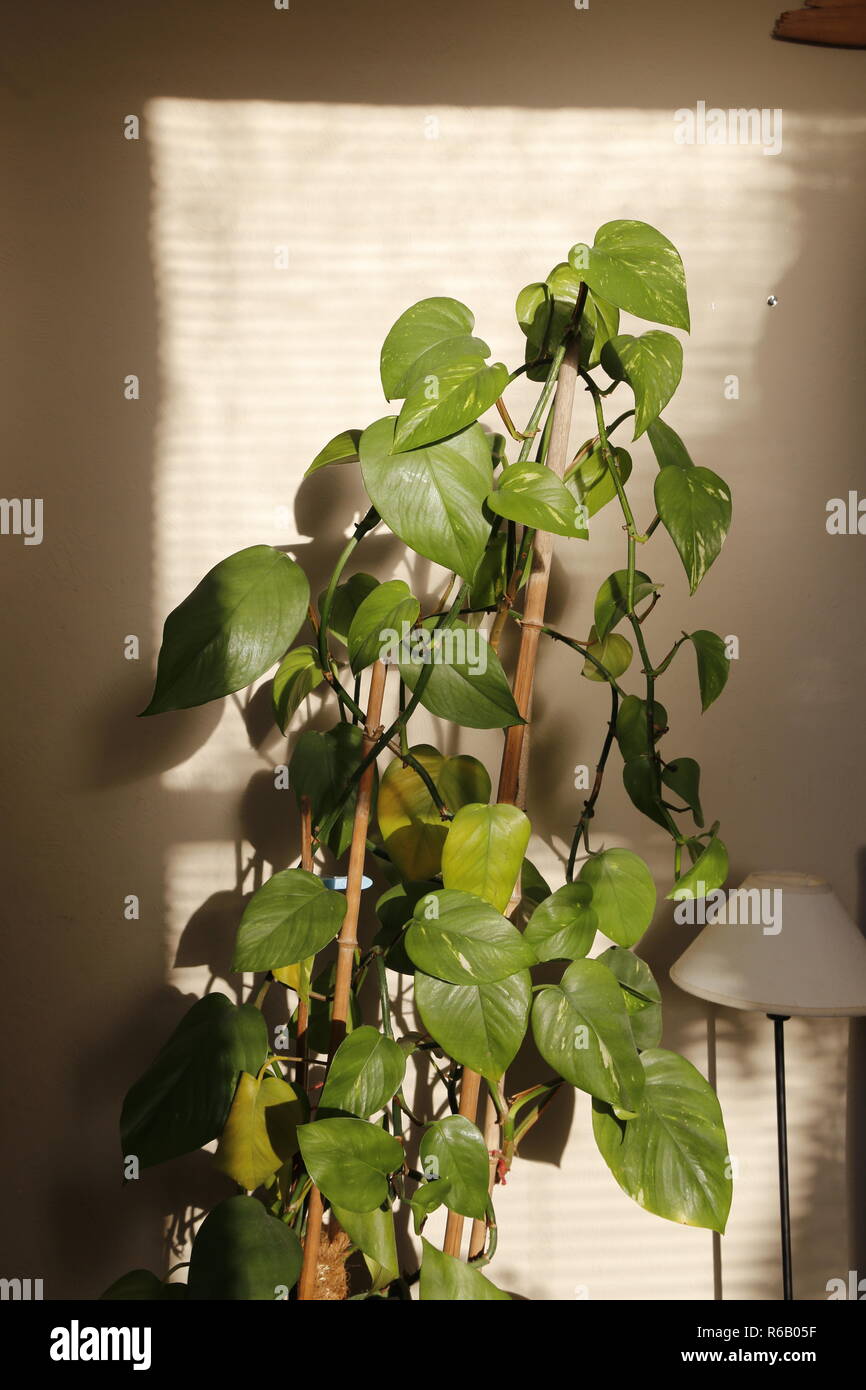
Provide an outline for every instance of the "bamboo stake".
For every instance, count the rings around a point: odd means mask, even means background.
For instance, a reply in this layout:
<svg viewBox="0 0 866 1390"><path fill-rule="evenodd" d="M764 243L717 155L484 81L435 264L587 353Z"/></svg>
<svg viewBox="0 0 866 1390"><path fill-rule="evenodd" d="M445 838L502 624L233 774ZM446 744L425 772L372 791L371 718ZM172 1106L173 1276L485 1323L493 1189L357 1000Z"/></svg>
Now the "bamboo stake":
<svg viewBox="0 0 866 1390"><path fill-rule="evenodd" d="M549 584L553 539L550 533L538 531L535 538L532 567L527 586L517 667L513 689L515 703L523 718L529 717L540 632L544 619ZM558 377L547 465L562 479L568 461L568 443L579 362L579 338L575 332L569 341ZM507 728L497 796L497 804L519 804L525 782L526 766L523 757L527 725L521 724ZM460 1114L475 1122L481 1079L476 1073L466 1069L462 1082ZM456 1213L449 1213L443 1250L448 1254L460 1256L464 1218ZM584 296L580 297L572 324L579 318Z"/></svg>
<svg viewBox="0 0 866 1390"><path fill-rule="evenodd" d="M309 1020L309 1002L299 996L298 1005L296 1040L299 1059L296 1069L296 1083L302 1089L306 1089L307 1071L307 1032ZM314 865L312 843L312 822L310 798L304 795L301 799L301 867L308 872L312 872Z"/></svg>
<svg viewBox="0 0 866 1390"><path fill-rule="evenodd" d="M336 1050L346 1034L355 952L358 944L357 931L375 765L372 761L359 781L355 810L346 889L347 909L339 935L331 1031L326 1073ZM322 1229L323 1204L320 1192L314 1184L310 1192L302 1269L298 1293L299 1301L315 1300ZM372 671L361 757L366 757L382 733L381 716L387 668L377 660Z"/></svg>

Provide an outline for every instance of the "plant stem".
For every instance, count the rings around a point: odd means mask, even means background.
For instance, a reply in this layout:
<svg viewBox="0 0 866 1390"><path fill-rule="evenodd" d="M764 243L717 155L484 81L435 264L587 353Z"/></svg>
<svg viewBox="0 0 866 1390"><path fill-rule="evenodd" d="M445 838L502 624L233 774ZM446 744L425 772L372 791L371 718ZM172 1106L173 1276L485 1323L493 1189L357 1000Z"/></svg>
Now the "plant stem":
<svg viewBox="0 0 866 1390"><path fill-rule="evenodd" d="M611 687L611 714L607 731L597 767L593 786L575 830L570 850L566 873L567 882L573 882L575 861L582 836L587 835L587 849L589 848L588 839L588 824L594 813L594 809L600 792L606 764L615 735L618 711L619 697L617 688Z"/></svg>

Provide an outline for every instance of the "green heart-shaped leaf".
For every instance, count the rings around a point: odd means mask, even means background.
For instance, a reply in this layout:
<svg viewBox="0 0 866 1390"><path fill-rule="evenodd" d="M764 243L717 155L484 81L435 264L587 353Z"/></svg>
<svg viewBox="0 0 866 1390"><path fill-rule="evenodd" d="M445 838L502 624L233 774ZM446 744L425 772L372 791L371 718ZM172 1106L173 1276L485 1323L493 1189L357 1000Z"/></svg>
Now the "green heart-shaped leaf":
<svg viewBox="0 0 866 1390"><path fill-rule="evenodd" d="M593 1103L593 1131L599 1150L621 1188L644 1209L672 1221L724 1232L732 1196L729 1150L720 1108L715 1092L692 1064L671 1051L652 1049L640 1054L646 1080L637 1117L624 1122L616 1118L605 1104Z"/></svg>
<svg viewBox="0 0 866 1390"><path fill-rule="evenodd" d="M219 1136L227 1119L241 1071L257 1074L265 1060L268 1046L267 1028L261 1012L250 1004L235 1006L223 994L211 994L195 1002L151 1064L126 1095L121 1113L121 1141L124 1155L136 1155L142 1168L194 1151Z"/></svg>
<svg viewBox="0 0 866 1390"><path fill-rule="evenodd" d="M360 604L353 618L348 635L348 650L352 671L357 674L382 656L384 648L401 640L414 624L420 612L420 604L403 581L395 580L380 584Z"/></svg>
<svg viewBox="0 0 866 1390"><path fill-rule="evenodd" d="M406 397L395 427L394 446L397 451L415 450L452 435L474 423L501 395L510 380L507 368L501 362L489 366L476 348L487 346L475 339L451 339L429 350L415 367Z"/></svg>
<svg viewBox="0 0 866 1390"><path fill-rule="evenodd" d="M520 871L531 832L531 826L526 814L513 805L497 805L469 804L458 810L450 826L442 854L442 874L445 887L472 894L490 904L501 913L507 907Z"/></svg>
<svg viewBox="0 0 866 1390"><path fill-rule="evenodd" d="M726 644L720 636L708 630L698 630L689 635L696 653L701 701L703 713L714 702L723 691L730 673L730 661L726 652Z"/></svg>
<svg viewBox="0 0 866 1390"><path fill-rule="evenodd" d="M604 638L624 618L628 611L628 570L619 570L610 575L599 588L594 604L594 625L599 638ZM636 604L662 587L651 580L648 575L640 571L635 571L634 600Z"/></svg>
<svg viewBox="0 0 866 1390"><path fill-rule="evenodd" d="M425 784L414 769L396 758L388 766L382 776L377 803L379 827L387 851L403 878L414 881L433 878L440 872L443 848L449 829L448 822L443 820ZM486 768L476 759L464 754L447 760L436 749L426 745L419 745L408 750L431 777L452 815L467 803L487 801L492 790Z"/></svg>
<svg viewBox="0 0 866 1390"><path fill-rule="evenodd" d="M536 996L532 1009L532 1030L536 1045L544 1060L572 1085L612 1104L633 1112L638 1103L644 1080L619 983L606 966L595 960L580 959L573 962L566 970L559 985L546 986Z"/></svg>
<svg viewBox="0 0 866 1390"><path fill-rule="evenodd" d="M523 722L516 707L509 684L496 653L481 632L457 620L447 629L434 633L435 620L429 618L413 636L413 646L408 659L399 661L400 676L413 692L424 666L432 663L432 671L421 696L421 704L435 716L470 728L501 728Z"/></svg>
<svg viewBox="0 0 866 1390"><path fill-rule="evenodd" d="M683 757L673 759L666 765L662 773L662 783L680 797L691 810L698 828L703 828L704 820L699 796L700 776L700 766L694 759Z"/></svg>
<svg viewBox="0 0 866 1390"><path fill-rule="evenodd" d="M290 869L276 873L255 892L245 908L238 930L232 967L237 972L269 970L294 964L316 954L338 934L346 909L346 900L342 894L328 890L322 881L310 872L300 869Z"/></svg>
<svg viewBox="0 0 866 1390"><path fill-rule="evenodd" d="M644 753L625 762L623 769L623 784L632 802L639 811L667 831L669 827L665 811L661 804L659 780L656 763Z"/></svg>
<svg viewBox="0 0 866 1390"><path fill-rule="evenodd" d="M592 904L592 891L587 883L567 883L541 902L532 914L524 934L540 962L562 959L573 960L585 957L595 938L598 922L597 915Z"/></svg>
<svg viewBox="0 0 866 1390"><path fill-rule="evenodd" d="M442 1200L448 1209L469 1218L484 1220L488 1205L489 1157L484 1138L477 1126L463 1116L452 1115L427 1125L419 1149L420 1164L428 1180L444 1180Z"/></svg>
<svg viewBox="0 0 866 1390"><path fill-rule="evenodd" d="M682 468L694 467L693 462L680 436L668 424L658 417L648 428L647 435L660 468L675 466Z"/></svg>
<svg viewBox="0 0 866 1390"><path fill-rule="evenodd" d="M681 468L672 466L661 469L656 478L654 488L656 509L679 554L689 581L690 593L694 592L720 551L731 522L731 495L728 486L718 475L702 467Z"/></svg>
<svg viewBox="0 0 866 1390"><path fill-rule="evenodd" d="M609 939L622 946L632 946L643 934L651 922L656 903L656 891L653 879L644 861L630 850L615 848L592 855L580 869L579 880L592 888L593 906L597 914L599 928Z"/></svg>
<svg viewBox="0 0 866 1390"><path fill-rule="evenodd" d="M649 752L649 737L646 702L634 695L628 695L622 701L618 712L616 733L622 755L626 762ZM653 728L654 732L653 745L661 737L668 727L668 715L665 707L656 701L653 706Z"/></svg>
<svg viewBox="0 0 866 1390"><path fill-rule="evenodd" d="M420 1278L420 1301L511 1301L511 1296L496 1286L479 1271L460 1259L444 1253L422 1238L423 1254Z"/></svg>
<svg viewBox="0 0 866 1390"><path fill-rule="evenodd" d="M309 1106L306 1096L283 1079L267 1074L258 1077L242 1072L229 1114L221 1135L214 1161L217 1167L240 1186L251 1191L267 1181L298 1151L296 1127L309 1121Z"/></svg>
<svg viewBox="0 0 866 1390"><path fill-rule="evenodd" d="M378 580L372 575L362 572L358 572L336 587L331 607L328 625L329 633L345 645L348 645L348 635L354 616L362 602L378 587ZM319 595L318 606L320 613L323 609L326 590Z"/></svg>
<svg viewBox="0 0 866 1390"><path fill-rule="evenodd" d="M702 849L689 871L677 880L666 898L678 901L688 899L703 898L709 893L721 888L727 879L729 871L729 861L725 844L714 834L705 848L698 842L694 842L696 847Z"/></svg>
<svg viewBox="0 0 866 1390"><path fill-rule="evenodd" d="M593 516L618 495L613 476L605 460L600 446L596 446L589 454L567 470L564 480L565 486L579 504L583 506L588 518ZM632 458L624 448L618 448L612 451L614 464L622 486L628 481L632 471Z"/></svg>
<svg viewBox="0 0 866 1390"><path fill-rule="evenodd" d="M516 1055L525 1035L531 998L531 978L528 971L522 971L496 983L477 986L454 985L417 971L415 977L415 1002L425 1027L434 1039L450 1056L494 1083L499 1080Z"/></svg>
<svg viewBox="0 0 866 1390"><path fill-rule="evenodd" d="M289 780L299 804L305 795L310 801L314 826L324 820L334 808L362 758L363 748L363 730L358 726L340 721L330 730L323 733L311 730L304 730L298 738L289 765ZM351 841L357 786L353 788L328 838L328 846L337 857L343 854Z"/></svg>
<svg viewBox="0 0 866 1390"><path fill-rule="evenodd" d="M470 334L474 325L474 316L467 306L451 298L436 297L423 300L410 307L399 317L387 335L381 352L380 367L383 390L388 401L405 396L417 360L431 348L449 339Z"/></svg>
<svg viewBox="0 0 866 1390"><path fill-rule="evenodd" d="M194 1300L214 1300L273 1301L280 1297L285 1298L300 1276L302 1252L298 1238L288 1225L268 1213L259 1200L246 1196L234 1196L214 1207L197 1232L190 1258L188 1297Z"/></svg>
<svg viewBox="0 0 866 1390"><path fill-rule="evenodd" d="M294 649L286 654L274 678L272 698L275 718L279 728L285 734L292 717L303 701L324 679L319 662L318 654L313 647L304 645Z"/></svg>
<svg viewBox="0 0 866 1390"><path fill-rule="evenodd" d="M405 1068L405 1056L398 1044L372 1027L362 1026L347 1036L338 1047L330 1066L320 1100L320 1108L347 1112L364 1119L384 1108L402 1084Z"/></svg>
<svg viewBox="0 0 866 1390"><path fill-rule="evenodd" d="M380 1206L388 1195L387 1177L403 1165L403 1150L398 1141L377 1126L360 1119L349 1117L317 1120L298 1129L298 1139L305 1167L327 1200L352 1212L367 1213Z"/></svg>
<svg viewBox="0 0 866 1390"><path fill-rule="evenodd" d="M627 382L632 389L635 399L635 424L634 439L640 437L666 406L676 390L682 374L682 347L678 340L666 332L654 330L637 337L630 335L618 335L606 344L601 355L601 363L605 371L615 380Z"/></svg>
<svg viewBox="0 0 866 1390"><path fill-rule="evenodd" d="M269 546L259 545L242 550L216 565L185 600L171 612L165 622L153 696L143 716L200 705L246 687L273 666L291 644L305 618L309 601L309 586L302 570L289 556Z"/></svg>
<svg viewBox="0 0 866 1390"><path fill-rule="evenodd" d="M494 983L503 980L535 963L535 956L530 945L512 923L487 903L467 893L448 889L428 894L417 903L405 940L406 951L419 969L444 981L463 986Z"/></svg>
<svg viewBox="0 0 866 1390"><path fill-rule="evenodd" d="M397 453L394 438L395 417L386 417L367 428L359 445L363 480L374 507L396 536L416 552L471 581L481 561L491 531L482 511L483 504L493 485L490 442L480 425L473 424L446 440L427 447Z"/></svg>
<svg viewBox="0 0 866 1390"><path fill-rule="evenodd" d="M376 1267L377 1273L374 1277L374 1287L383 1288L399 1275L399 1270L393 1212L379 1208L367 1213L357 1213L336 1205L332 1209L337 1220L352 1242Z"/></svg>
<svg viewBox="0 0 866 1390"><path fill-rule="evenodd" d="M619 982L636 1047L641 1050L657 1047L661 1038L662 1024L661 995L657 984L648 966L630 950L616 946L612 946L597 958L599 962L605 965Z"/></svg>
<svg viewBox="0 0 866 1390"><path fill-rule="evenodd" d="M553 471L540 463L527 462L510 464L501 472L496 490L491 492L486 501L490 510L510 520L535 529L567 537L587 539L588 533L576 508L573 495Z"/></svg>
<svg viewBox="0 0 866 1390"><path fill-rule="evenodd" d="M629 219L607 222L598 229L592 248L580 243L572 249L568 260L594 292L601 295L612 304L643 319L689 330L690 321L683 264L680 255L669 240L649 224Z"/></svg>
<svg viewBox="0 0 866 1390"><path fill-rule="evenodd" d="M611 676L615 681L629 668L633 654L633 649L629 641L621 634L610 633L600 641L593 625L586 646L587 655L581 673L585 678L599 682L608 680Z"/></svg>

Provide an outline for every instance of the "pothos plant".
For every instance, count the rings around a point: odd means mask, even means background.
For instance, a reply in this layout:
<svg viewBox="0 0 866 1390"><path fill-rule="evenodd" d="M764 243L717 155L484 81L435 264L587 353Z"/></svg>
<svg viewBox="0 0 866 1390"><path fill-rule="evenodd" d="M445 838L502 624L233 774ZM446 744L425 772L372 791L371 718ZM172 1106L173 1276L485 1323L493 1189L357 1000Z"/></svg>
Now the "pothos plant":
<svg viewBox="0 0 866 1390"><path fill-rule="evenodd" d="M405 311L387 334L381 354L382 390L399 412L333 438L306 471L358 465L371 506L355 527L316 605L301 567L282 549L256 544L221 561L167 618L149 715L196 706L246 688L274 668L274 720L292 742L288 773L300 813L300 864L272 875L248 900L237 932L232 969L263 976L240 1006L218 992L196 1001L124 1101L122 1153L145 1168L218 1141L213 1162L237 1188L206 1215L192 1246L187 1284L167 1283L142 1270L123 1277L105 1296L257 1299L410 1298L419 1262L398 1257L394 1213L407 1206L417 1235L436 1208L448 1208L444 1250L422 1237L419 1294L425 1300L509 1298L483 1273L496 1251L495 1195L525 1136L563 1085L591 1095L593 1137L617 1184L642 1207L670 1220L723 1232L732 1194L726 1138L716 1094L690 1061L662 1047L660 989L635 949L656 910L656 885L644 861L629 849L592 843L592 819L615 746L629 798L673 843L669 899L703 895L724 883L728 858L716 824L705 830L696 760L667 753L668 718L656 686L688 643L694 650L703 710L719 696L730 671L722 638L699 628L651 657L647 638L661 593L643 558L660 526L676 546L692 594L719 553L731 520L730 490L718 475L695 463L663 414L681 378L682 343L668 331L620 332L620 310L669 328L690 329L683 263L672 243L645 222L612 221L516 298L526 361L511 372L474 333L474 314L454 298L426 298ZM552 889L525 856L531 832L525 804L527 736L537 655L544 640L564 643L581 660L580 675L607 686L611 700L593 784L576 814L563 884ZM624 566L600 582L589 633L555 631L544 619L553 538L586 543L592 518L608 504L622 511ZM366 536L385 528L448 575L432 605L401 580L349 571ZM411 739L412 718L420 708L461 728L505 731L496 798L486 766L468 752L453 757ZM655 454L655 515L639 527L629 497L633 458L610 437L629 421ZM425 1065L442 1083L440 1109L418 1116L405 1081L408 1066ZM529 1031L544 1065L536 1083L514 1095L506 1075ZM335 711L330 730L294 732L294 714L319 687ZM503 396L522 374L541 386L524 430L514 427ZM414 981L415 1028L400 1035L388 980L395 971ZM359 941L358 920L365 870L390 884L374 904L379 927ZM592 405L590 436L572 458L567 446L576 386ZM287 1021L270 1033L262 1005L271 989L285 991ZM505 626L521 630L512 681L497 654ZM370 1277L348 1292L344 1257L361 1251ZM495 405L518 451L477 423ZM315 871L327 854L347 861L337 881ZM609 421L605 402L624 388L624 408ZM374 1014L362 1017L364 979L373 984ZM472 1220L468 1260L461 1259L463 1219ZM621 683L637 667L636 690Z"/></svg>

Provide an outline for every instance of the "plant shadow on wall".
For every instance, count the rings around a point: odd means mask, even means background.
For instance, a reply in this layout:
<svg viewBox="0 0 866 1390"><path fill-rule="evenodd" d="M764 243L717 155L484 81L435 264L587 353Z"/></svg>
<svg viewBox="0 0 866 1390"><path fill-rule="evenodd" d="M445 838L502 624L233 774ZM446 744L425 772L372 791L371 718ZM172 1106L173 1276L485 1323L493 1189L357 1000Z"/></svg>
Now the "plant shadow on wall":
<svg viewBox="0 0 866 1390"><path fill-rule="evenodd" d="M716 1094L688 1060L661 1046L661 992L635 948L656 911L656 887L644 861L630 850L594 845L591 825L605 776L620 775L635 807L671 837L670 898L697 898L725 883L727 848L702 810L699 764L674 747L657 687L669 669L692 682L705 710L722 693L730 667L722 638L697 627L651 657L649 647L660 589L647 572L655 532L668 533L693 593L719 554L731 520L730 492L721 478L695 462L663 414L682 375L682 343L669 331L620 332L620 311L687 332L689 317L682 260L667 238L642 221L609 222L516 300L526 360L512 371L491 358L466 306L450 298L425 299L402 314L385 339L380 366L384 395L400 412L335 436L307 470L360 468L366 506L320 592L315 573L278 548L254 545L218 564L166 621L149 716L198 706L243 691L279 663L271 692L274 719L284 732L305 699L318 698L313 724L292 735L287 778L298 804L298 843L270 836L271 815L258 816L259 778L244 799L243 830L255 853L240 869L236 893L212 899L188 926L181 956L205 958L213 973L259 976L244 1003L214 992L195 1002L126 1097L120 1122L124 1161L131 1175L219 1142L211 1164L236 1190L215 1203L194 1237L186 1285L135 1270L111 1287L106 1298L404 1298L418 1281L422 1300L509 1299L485 1272L496 1256L495 1196L523 1141L564 1087L591 1095L593 1137L616 1182L646 1210L673 1221L723 1232L732 1198L727 1142ZM527 856L525 730L540 642L566 646L582 676L607 687L610 717L599 731L598 773L573 832L562 886L551 888ZM606 505L622 510L624 566L600 582L588 635L556 630L544 619L554 537L585 545L592 517ZM464 731L505 731L497 788L479 758L412 742L410 720L418 707ZM610 437L629 428L650 440L656 514L640 527L629 502L632 455ZM397 541L448 574L431 606L393 573ZM568 430L577 386L591 397L595 431L571 459ZM524 373L540 390L525 429L513 425L503 394ZM516 1090L506 1075L529 1033L542 1063L531 1083ZM374 935L358 930L368 869L391 885L376 897ZM421 1263L397 1248L395 1213L421 1237ZM520 636L512 682L499 660L501 636L510 625ZM422 1236L426 1221L440 1207L448 1211L444 1250ZM511 440L484 432L477 418L495 404ZM243 708L254 742L265 728L259 694ZM354 1250L364 1257L365 1281L346 1286L345 1257ZM327 882L321 868L326 850L343 876ZM468 1262L460 1258L464 1221L472 1221ZM486 1093L489 1134L475 1124ZM270 1006L287 991L291 1016ZM397 694L397 712L385 715L390 688ZM407 1072L421 1080L410 1100Z"/></svg>

